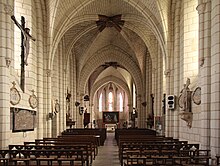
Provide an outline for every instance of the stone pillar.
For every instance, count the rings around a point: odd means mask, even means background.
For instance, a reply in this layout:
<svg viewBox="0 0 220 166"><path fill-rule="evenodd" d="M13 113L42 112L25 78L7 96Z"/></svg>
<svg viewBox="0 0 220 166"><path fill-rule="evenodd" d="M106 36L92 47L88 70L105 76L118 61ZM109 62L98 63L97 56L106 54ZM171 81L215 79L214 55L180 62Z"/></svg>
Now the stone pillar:
<svg viewBox="0 0 220 166"><path fill-rule="evenodd" d="M174 132L173 134L174 138L179 138L179 125L180 121L179 112L178 99L180 91L181 91L180 88L179 84L180 80L180 15L181 5L181 1L176 0L175 2L174 13L174 23L173 21L174 27L174 50L175 54L174 61L173 67L174 65L174 73L173 71L174 77L174 93L170 95L176 94L177 95L175 99L175 107L176 105L174 112L173 111L174 120L173 124L174 124L173 128ZM167 110L170 111L172 110Z"/></svg>
<svg viewBox="0 0 220 166"><path fill-rule="evenodd" d="M58 64L59 68L58 73L58 86L59 90L58 91L58 96L57 96L59 100L60 108L60 110L58 114L59 119L58 120L59 129L58 132L59 136L60 134L64 129L64 119L66 120L65 116L64 115L66 111L65 112L64 102L65 104L64 100L65 98L64 93L65 95L64 81L63 81L66 74L64 70L63 69L63 56L61 55L64 55L63 46L64 48L63 44L63 40L61 40L59 45L58 48Z"/></svg>
<svg viewBox="0 0 220 166"><path fill-rule="evenodd" d="M0 82L1 80L0 93L1 93L0 98L1 103L0 106L0 125L1 129L0 140L0 148L6 148L10 142L10 92L10 87L11 89L12 85L10 82L10 64L12 56L12 50L13 46L10 44L14 43L12 42L13 38L13 32L11 29L13 22L12 22L10 17L13 13L14 1L12 0L1 0L0 3L0 25L1 23L0 30L1 37L0 48Z"/></svg>
<svg viewBox="0 0 220 166"><path fill-rule="evenodd" d="M151 113L151 100L150 96L151 92L150 85L151 84L150 79L151 78L150 75L151 77L150 70L150 65L149 65L151 61L150 60L150 54L148 50L146 53L146 70L145 74L146 80L145 85L146 83L145 90L145 95L146 105L145 109L146 113L145 120L147 120L148 116L151 115L152 111Z"/></svg>
<svg viewBox="0 0 220 166"><path fill-rule="evenodd" d="M174 87L174 75L173 70L174 72L174 67L173 48L173 42L174 42L172 38L174 36L171 36L167 39L169 39L167 43L167 55L166 55L164 63L165 63L165 72L164 70L166 89L166 96L174 94L173 88L171 87ZM165 124L166 125L165 130L165 136L169 136L173 137L173 120L174 122L173 116L173 112L167 109L167 105L166 107ZM172 18L173 20L176 15L175 11L176 9L176 1L172 1L171 11L172 11Z"/></svg>
<svg viewBox="0 0 220 166"><path fill-rule="evenodd" d="M199 80L201 88L201 101L202 101L200 106L201 110L200 117L201 125L201 129L202 131L200 135L201 137L201 144L202 148L207 149L209 149L210 143L210 110L211 106L210 103L211 93L210 95L211 89L211 49L210 51L211 43L211 39L209 34L211 33L211 25L210 2L208 3L204 3L200 0L198 5L196 9L197 9L199 16L199 68L199 72L200 80Z"/></svg>
<svg viewBox="0 0 220 166"><path fill-rule="evenodd" d="M76 108L78 108L76 112L77 120L76 124L77 122L76 127L79 128L83 128L84 127L83 124L83 117L84 111L82 115L79 114L79 107L84 107L84 99L83 98L84 94L82 93L76 98L79 100L76 100L80 102L80 106L78 107Z"/></svg>
<svg viewBox="0 0 220 166"><path fill-rule="evenodd" d="M91 98L90 97L89 105L89 109L88 110L90 114L90 128L93 128L94 124L93 126L93 122L94 118L93 119L94 114L93 116L94 110L94 106L93 108L94 104L91 102Z"/></svg>
<svg viewBox="0 0 220 166"><path fill-rule="evenodd" d="M220 9L220 1L218 0L212 0L211 3L211 8L212 6L211 12L211 16L212 20L211 25L211 72L211 99L208 100L211 102L211 130L211 140L210 144L211 148L211 153L215 154L219 154L220 152L220 129L219 131L220 123L220 96L219 98L220 90L220 74L219 70L220 66L220 57L219 59L220 53L220 46L219 42L220 30L220 23L219 18L220 12L219 7Z"/></svg>
<svg viewBox="0 0 220 166"><path fill-rule="evenodd" d="M77 113L78 108L75 104L76 102L80 102L78 101L77 100L77 90L76 75L76 70L77 72L76 67L76 58L74 52L72 52L72 66L71 64L72 68L71 66L72 73L73 77L72 75L72 81L71 79L72 83L72 100L74 104L73 105L73 111L72 115L73 114L72 116L74 121L75 121L75 126L73 127L76 127L77 123L77 115L78 111Z"/></svg>
<svg viewBox="0 0 220 166"><path fill-rule="evenodd" d="M45 78L47 85L46 83L46 87L45 91L47 92L46 97L47 97L46 100L46 110L44 114L39 112L38 127L38 138L42 138L43 136L43 130L42 132L43 128L43 120L42 122L43 116L46 116L47 118L47 137L52 137L52 119L48 117L49 113L52 113L52 104L51 89L52 85L51 87L51 70L47 69L46 71L45 69Z"/></svg>
<svg viewBox="0 0 220 166"><path fill-rule="evenodd" d="M137 107L136 105L138 115L137 122L137 127L135 124L135 127L141 128L142 127L141 125L142 121L141 123L142 117L141 118L142 112L143 111L141 105L141 95L137 95Z"/></svg>

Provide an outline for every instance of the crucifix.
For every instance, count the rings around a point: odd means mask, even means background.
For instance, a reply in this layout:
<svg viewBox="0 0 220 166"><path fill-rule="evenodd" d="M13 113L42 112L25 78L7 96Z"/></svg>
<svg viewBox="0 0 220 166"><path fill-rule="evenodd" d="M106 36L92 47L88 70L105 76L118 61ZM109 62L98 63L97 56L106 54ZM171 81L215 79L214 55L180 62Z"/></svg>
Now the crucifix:
<svg viewBox="0 0 220 166"><path fill-rule="evenodd" d="M35 41L35 38L34 38L29 34L30 30L29 28L25 28L25 19L22 15L21 18L21 23L20 25L13 14L11 17L11 18L21 31L21 73L20 82L20 86L24 93L25 81L25 64L26 66L28 65L27 61L29 52L30 44L30 39L34 41Z"/></svg>

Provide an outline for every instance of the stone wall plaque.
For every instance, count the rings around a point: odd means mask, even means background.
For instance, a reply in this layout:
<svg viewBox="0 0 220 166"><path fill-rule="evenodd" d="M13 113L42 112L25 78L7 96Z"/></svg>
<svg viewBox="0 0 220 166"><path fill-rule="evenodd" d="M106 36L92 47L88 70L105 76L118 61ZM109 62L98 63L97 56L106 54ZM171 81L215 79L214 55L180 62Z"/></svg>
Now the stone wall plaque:
<svg viewBox="0 0 220 166"><path fill-rule="evenodd" d="M34 109L38 106L38 101L37 97L34 93L34 90L32 90L32 94L29 98L29 103L31 108Z"/></svg>
<svg viewBox="0 0 220 166"><path fill-rule="evenodd" d="M12 105L16 105L20 102L21 98L19 91L17 90L15 86L17 84L15 82L11 83L13 84L12 88L10 90L10 102Z"/></svg>
<svg viewBox="0 0 220 166"><path fill-rule="evenodd" d="M201 103L201 87L197 87L194 91L192 96L193 100L194 103L198 105L202 104Z"/></svg>
<svg viewBox="0 0 220 166"><path fill-rule="evenodd" d="M13 121L12 124L13 124L12 127L12 131L15 132L21 132L30 131L34 131L35 124L36 112L36 111L20 108L11 107L10 109L11 109L12 116L11 120Z"/></svg>

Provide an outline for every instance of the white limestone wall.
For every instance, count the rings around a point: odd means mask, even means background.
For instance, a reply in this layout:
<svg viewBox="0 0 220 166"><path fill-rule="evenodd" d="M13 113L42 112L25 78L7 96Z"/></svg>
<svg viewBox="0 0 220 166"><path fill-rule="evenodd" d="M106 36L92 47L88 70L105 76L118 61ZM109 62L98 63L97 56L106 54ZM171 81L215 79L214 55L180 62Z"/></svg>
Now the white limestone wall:
<svg viewBox="0 0 220 166"><path fill-rule="evenodd" d="M1 101L0 108L0 128L1 126L0 133L0 148L4 148L7 147L8 143L10 143L10 133L11 135L10 126L10 97L9 92L10 94L10 87L11 85L9 79L10 81L10 68L8 67L6 62L8 62L8 66L10 66L10 62L12 57L12 49L11 44L12 36L10 14L14 5L12 0L3 0L1 1L0 2L0 21L2 26L0 28L1 39L0 44L0 72L1 70L0 78L1 82L0 91L0 103Z"/></svg>
<svg viewBox="0 0 220 166"><path fill-rule="evenodd" d="M210 144L211 150L213 154L219 154L220 152L220 134L219 130L220 122L220 114L219 116L220 110L220 60L220 46L219 42L220 28L220 23L219 19L220 11L220 1L216 0L212 0L214 1L211 1L211 21L212 19L211 26L211 121L210 128L211 132L210 139Z"/></svg>
<svg viewBox="0 0 220 166"><path fill-rule="evenodd" d="M36 47L36 53L33 57L32 61L33 65L32 69L36 76L37 80L33 81L34 83L34 88L33 88L36 92L38 99L38 105L37 110L38 108L37 129L37 138L42 138L43 136L47 137L47 116L44 116L48 114L48 104L44 99L46 95L44 91L46 87L44 83L45 81L44 82L45 76L47 79L47 76L44 71L45 62L44 61L45 54L44 51L44 43L45 45L44 39L47 38L46 32L45 34L46 21L44 21L45 14L45 10L41 7L41 3L38 1L32 4L36 9L36 13L33 14L38 17L34 17L34 21L36 18L36 36L34 36L37 40L35 41ZM30 61L31 63L31 58Z"/></svg>
<svg viewBox="0 0 220 166"><path fill-rule="evenodd" d="M202 101L200 107L200 112L199 116L200 122L198 123L200 127L200 139L201 147L206 149L210 149L210 127L211 105L211 35L210 37L211 29L211 5L210 1L206 3L203 3L203 1L199 1L199 3L197 7L197 9L199 16L199 57L198 61L199 65L199 84L201 87L201 99Z"/></svg>
<svg viewBox="0 0 220 166"><path fill-rule="evenodd" d="M198 85L198 14L196 10L197 4L198 6L197 1L185 1L181 4L180 27L181 27L180 32L180 56L180 76L179 89L181 90L183 89L183 85L186 81L187 78L190 78L191 83L189 87L192 92ZM200 123L200 119L198 109L199 111L199 106L196 105L192 102L193 121L192 124L192 128L188 128L185 121L181 120L180 119L179 128L179 138L191 142L199 143L200 141Z"/></svg>
<svg viewBox="0 0 220 166"><path fill-rule="evenodd" d="M66 68L65 53L65 49L62 39L61 42L60 42L53 61L52 80L52 106L53 106L52 110L55 111L55 103L58 102L60 106L60 110L59 111L54 117L52 120L52 136L55 137L59 135L65 129L66 123L66 100L65 102L67 91L67 87L65 81L67 76L66 75Z"/></svg>
<svg viewBox="0 0 220 166"><path fill-rule="evenodd" d="M178 104L178 98L185 82L186 82L186 78L190 78L191 82L189 88L193 91L198 85L199 87L198 80L198 14L196 10L197 5L197 1L185 0L187 1L173 1L172 12L172 29L173 33L170 34L172 38L172 43L173 51L171 51L167 58L167 67L165 71L167 87L167 95L172 94L176 96L176 103L174 111L167 110L166 119L166 135L170 136L191 142L200 142L200 127L199 107L192 102L193 121L192 128L188 128L186 122L180 119L179 115L180 111Z"/></svg>
<svg viewBox="0 0 220 166"><path fill-rule="evenodd" d="M0 121L1 131L0 143L1 143L0 147L4 148L9 144L19 144L25 141L32 141L37 138L41 138L45 135L47 135L46 128L46 118L44 110L47 110L47 104L44 99L48 98L47 93L44 93L44 89L46 84L44 84L44 69L45 64L44 59L44 41L43 36L46 37L44 29L46 23L43 21L44 13L45 12L40 3L41 2L27 1L22 1L18 0L14 1L0 1L1 18L1 26L0 30L2 35L0 44L1 58L1 68L0 70L2 74L0 77L1 81L1 93L0 98L1 102ZM20 22L21 16L24 16L26 20L26 27L31 29L30 34L37 40L34 42L30 40L30 53L28 57L28 66L26 66L25 85L25 91L23 92L20 88L19 84L20 80L20 59L21 49L20 45L21 43L21 33L18 27L14 25L13 21L11 19L11 15L15 15L16 19ZM35 110L37 112L36 121L36 125L33 131L12 133L12 119L10 119L10 107L14 107L23 108L31 110ZM16 86L21 96L20 102L16 105L10 105L10 89L14 80L16 82ZM34 109L31 108L29 102L29 98L32 94L31 90L33 90L38 99L38 107Z"/></svg>
<svg viewBox="0 0 220 166"><path fill-rule="evenodd" d="M11 75L10 82L15 81L16 83L16 87L19 91L21 95L21 102L13 107L25 108L27 109L34 110L30 106L29 102L29 98L32 93L31 90L34 90L35 95L38 97L38 101L39 105L36 109L34 109L37 113L36 120L38 121L43 109L42 101L43 97L42 93L43 91L43 79L42 75L38 74L38 72L42 71L43 65L43 61L42 36L44 34L37 35L42 28L42 15L39 15L39 17L32 17L41 13L36 8L40 4L36 4L32 1L25 1L25 2L17 0L18 1L14 1L15 5L14 8L14 12L10 13L8 19L13 27L11 30L14 35L12 35L14 38L11 43L14 50L12 58L11 71ZM36 42L30 41L30 53L28 57L28 66L25 67L25 90L23 93L19 86L20 76L20 62L21 46L20 48L21 40L21 32L18 27L14 25L14 24L10 18L10 15L14 15L19 23L22 15L24 16L26 21L26 26L32 30L30 32L33 37L36 38ZM13 133L10 134L11 141L8 143L13 144L23 143L21 142L33 140L38 137L38 133L43 133L43 128L41 131L41 127L37 125L34 131ZM37 48L37 45L42 46ZM10 88L12 85L10 83Z"/></svg>

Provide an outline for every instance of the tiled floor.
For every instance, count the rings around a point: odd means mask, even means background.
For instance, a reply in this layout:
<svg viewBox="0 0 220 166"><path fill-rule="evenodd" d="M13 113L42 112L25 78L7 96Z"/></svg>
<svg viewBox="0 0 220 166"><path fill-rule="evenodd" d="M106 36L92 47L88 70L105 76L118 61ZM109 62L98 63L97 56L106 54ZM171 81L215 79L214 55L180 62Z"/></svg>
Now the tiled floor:
<svg viewBox="0 0 220 166"><path fill-rule="evenodd" d="M92 166L120 166L120 164L118 156L118 147L114 138L114 133L109 133L108 131L107 136L107 138L105 142L104 146L100 146L99 148L99 152L96 158L93 162Z"/></svg>

